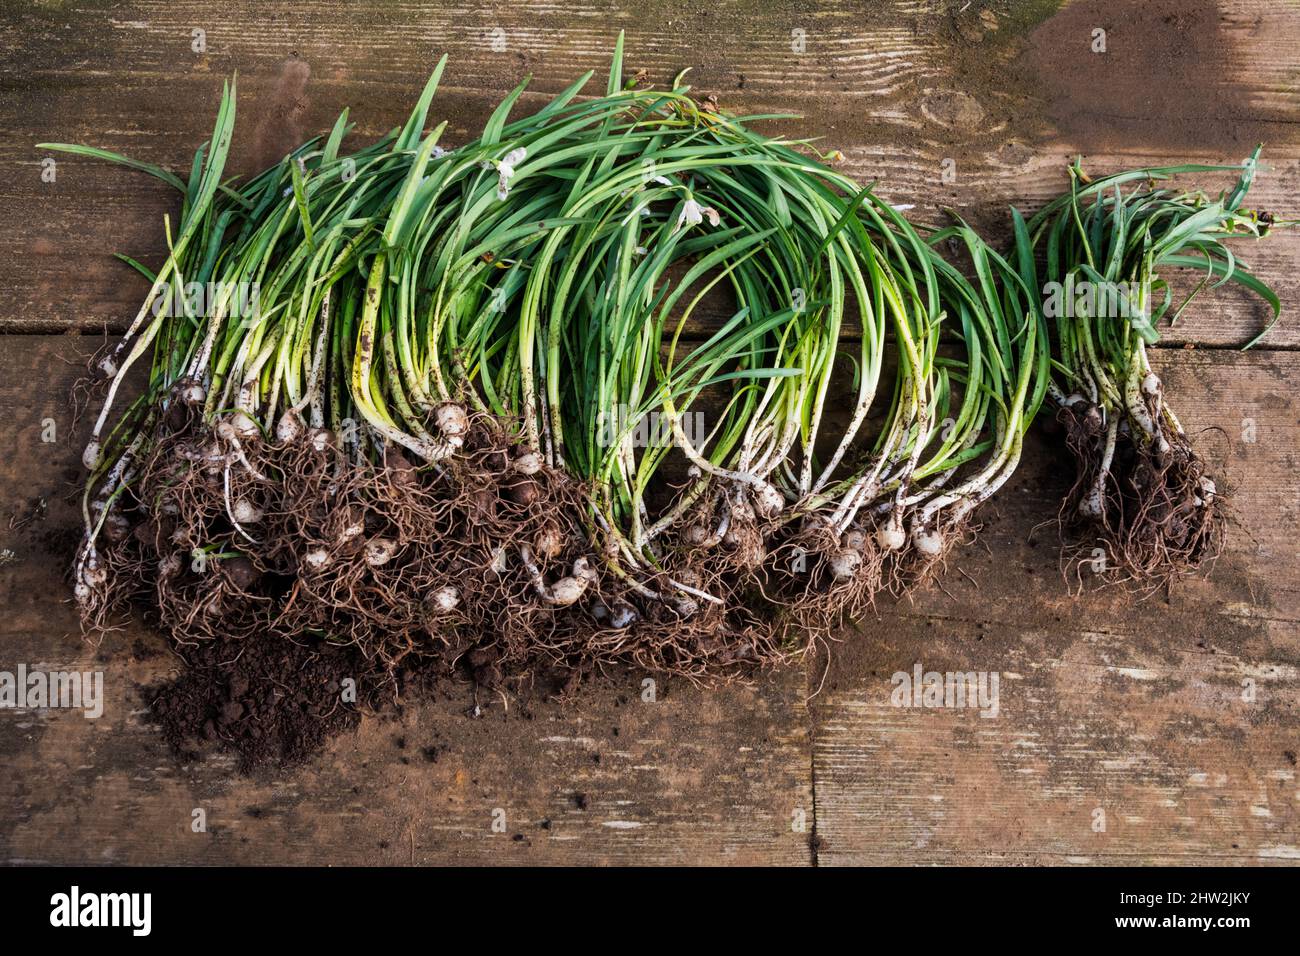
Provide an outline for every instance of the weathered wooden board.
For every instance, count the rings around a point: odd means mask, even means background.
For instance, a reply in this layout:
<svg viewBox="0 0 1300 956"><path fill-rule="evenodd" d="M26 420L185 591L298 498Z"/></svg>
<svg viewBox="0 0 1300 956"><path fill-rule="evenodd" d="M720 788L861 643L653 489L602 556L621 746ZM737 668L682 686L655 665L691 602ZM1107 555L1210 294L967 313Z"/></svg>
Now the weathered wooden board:
<svg viewBox="0 0 1300 956"><path fill-rule="evenodd" d="M1240 525L1215 573L1143 600L1113 590L1072 595L1058 568L1053 516L1070 468L1038 437L1014 483L988 509L981 538L959 554L938 585L864 623L824 660L748 689L659 688L658 703L642 703L639 674L585 692L576 703L466 717L467 696L425 704L388 720L369 718L308 765L276 776L240 778L222 756L180 765L146 721L140 687L173 671L159 638L139 628L110 635L98 650L81 641L62 573L74 543L78 446L67 393L95 340L13 335L0 341L0 411L10 436L0 481L0 670L19 662L105 670L107 715L0 713L0 860L48 862L923 863L1293 863L1300 859L1300 582L1299 359L1290 351L1159 350L1156 356L1180 413L1233 485ZM399 123L439 54L452 54L439 105L453 140L471 137L502 95L532 72L524 110L606 60L618 28L628 30L628 67L661 84L688 66L695 88L735 112L802 112L807 120L782 127L843 151L842 167L932 223L947 206L994 230L1009 202L1031 209L1064 186L1066 160L1081 151L1092 171L1175 162L1240 160L1258 139L1268 144L1253 204L1291 216L1300 190L1300 18L1287 0L1190 0L1172 14L1159 3L1075 1L1031 39L1055 3L957 0L697 3L403 2L376 4L52 0L4 9L0 34L0 331L121 330L145 289L110 253L157 261L172 196L150 179L86 161L60 159L55 182L42 182L42 140L88 142L182 169L207 133L224 77L239 70L241 115L233 164L248 173L350 108L363 138ZM891 675L920 662L926 670L1000 672L1000 714L890 707ZM1225 289L1187 314L1165 343L1229 346L1249 338L1264 318L1258 303ZM1292 305L1300 301L1300 235L1287 231L1241 254ZM1149 96L1113 96L1109 73L1141 80L1147 68ZM1277 350L1300 347L1300 325L1285 318L1266 342ZM1088 60L1091 29L1105 28L1113 60ZM1095 105L1057 82L1078 72ZM1190 60L1205 67L1199 86L1180 74ZM191 833L192 811L202 808L208 832ZM1098 115L1123 135L1098 135Z"/></svg>
<svg viewBox="0 0 1300 956"><path fill-rule="evenodd" d="M1300 859L1300 580L1295 572L1300 554L1300 403L1294 394L1300 363L1292 353L1158 352L1158 363L1185 426L1201 433L1199 445L1231 480L1239 525L1213 574L1146 597L1113 589L1097 592L1089 567L1070 577L1086 589L1075 597L1057 565L1057 529L1035 526L1051 516L1068 484L1069 464L1038 439L1009 490L995 499L978 542L957 554L939 584L867 621L834 650L822 693L812 700L819 863L1293 863ZM918 662L926 672L1000 672L1000 714L986 719L973 709L900 708L891 704L895 672L911 673Z"/></svg>
<svg viewBox="0 0 1300 956"><path fill-rule="evenodd" d="M731 687L707 692L661 680L652 703L644 699L641 673L623 673L585 691L574 704L533 703L527 708L484 700L485 716L472 718L469 689L384 719L369 717L306 766L268 777L240 778L229 757L217 755L181 765L149 722L140 689L173 673L176 665L158 636L139 626L109 635L97 649L81 639L64 572L79 532L73 484L81 475L68 392L84 366L80 339L10 335L0 349L0 411L7 447L0 469L0 669L103 670L106 702L103 717L87 720L78 710L0 711L0 861L54 863L578 863L807 864L813 859L811 768L803 673L792 668L753 688ZM205 811L207 832L190 830L195 809Z"/></svg>
<svg viewBox="0 0 1300 956"><path fill-rule="evenodd" d="M1241 160L1258 138L1268 142L1268 165L1251 200L1261 207L1292 215L1300 177L1300 138L1294 135L1300 55L1300 20L1285 0L1227 0L1217 14L1209 0L1189 0L1198 17L1128 21L1113 11L1135 5L1075 3L1057 33L1033 47L1028 34L1055 9L1053 3L927 0L907 3L649 3L618 9L599 3L393 3L343 6L327 2L208 3L137 0L124 3L41 3L10 11L0 27L0 286L5 296L0 328L22 331L123 329L144 293L144 282L111 257L113 250L156 262L164 250L162 214L174 210L168 188L140 175L68 157L58 161L56 182L43 182L39 141L89 142L182 170L208 133L224 78L239 71L241 115L232 163L237 172L258 169L304 137L324 132L345 105L364 138L399 124L440 53L452 58L434 112L449 119L449 143L472 137L497 101L528 73L534 80L519 109L535 108L585 69L603 70L618 29L627 29L627 64L661 85L687 66L698 93L718 95L724 108L743 113L802 113L806 119L771 126L844 152L843 168L864 181L879 177L881 194L935 223L949 207L994 230L1004 224L1007 203L1032 208L1064 187L1066 160L1082 150L1093 170L1176 162ZM1165 47L1193 46L1191 55L1211 59L1198 86L1179 78L1180 97L1097 103L1085 108L1141 127L1140 134L1103 139L1074 112L1057 118L1042 93L1055 74L1096 67L1087 44L1095 20L1107 27L1111 59L1155 91L1170 85ZM1263 312L1248 297L1224 292L1213 307L1192 307L1170 340L1222 345L1244 342L1260 327ZM1300 249L1300 236L1289 233L1241 254L1290 301L1300 297L1300 280L1288 265ZM1300 345L1300 326L1284 323L1268 340L1277 347ZM1193 110L1206 112L1204 125L1187 128Z"/></svg>

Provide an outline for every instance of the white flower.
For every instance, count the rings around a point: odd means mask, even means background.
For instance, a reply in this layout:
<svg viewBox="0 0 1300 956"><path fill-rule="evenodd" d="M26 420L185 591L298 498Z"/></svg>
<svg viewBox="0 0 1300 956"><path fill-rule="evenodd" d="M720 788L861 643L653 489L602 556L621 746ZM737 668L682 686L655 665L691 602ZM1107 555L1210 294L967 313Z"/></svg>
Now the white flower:
<svg viewBox="0 0 1300 956"><path fill-rule="evenodd" d="M510 187L509 181L515 174L515 166L526 158L527 150L523 147L518 147L506 155L497 165L499 177L497 195L500 200L504 200L508 195Z"/></svg>
<svg viewBox="0 0 1300 956"><path fill-rule="evenodd" d="M688 198L685 202L677 224L678 229L684 227L689 228L700 224L706 216L713 227L719 225L720 219L718 212L712 207L701 207L694 198Z"/></svg>
<svg viewBox="0 0 1300 956"><path fill-rule="evenodd" d="M440 159L447 155L448 151L439 146L435 145L432 149L432 159Z"/></svg>
<svg viewBox="0 0 1300 956"><path fill-rule="evenodd" d="M703 217L701 208L698 203L693 198L689 198L685 202L677 224L679 229L684 225L689 228L699 224L703 221Z"/></svg>

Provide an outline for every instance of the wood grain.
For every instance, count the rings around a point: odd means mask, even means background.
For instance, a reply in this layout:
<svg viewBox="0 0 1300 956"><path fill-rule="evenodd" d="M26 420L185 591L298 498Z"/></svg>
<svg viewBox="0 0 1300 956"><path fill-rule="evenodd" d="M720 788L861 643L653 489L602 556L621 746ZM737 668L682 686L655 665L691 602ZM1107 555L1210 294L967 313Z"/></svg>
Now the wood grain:
<svg viewBox="0 0 1300 956"><path fill-rule="evenodd" d="M469 718L464 694L407 711L396 720L369 719L308 766L271 779L238 780L225 757L179 767L144 720L138 689L172 672L158 639L141 628L113 635L97 650L82 644L63 594L62 569L76 537L66 483L76 477L76 442L44 444L45 419L68 423L67 387L79 371L74 339L19 336L0 355L0 410L13 425L16 452L3 469L3 509L18 521L0 540L15 555L1 571L3 662L103 668L111 694L107 717L89 722L75 714L10 715L0 743L8 768L0 842L7 860L77 861L92 847L114 862L272 862L809 862L809 837L791 830L796 810L817 827L817 862L1280 862L1292 861L1299 835L1294 757L1300 738L1300 592L1293 570L1298 560L1300 409L1285 387L1300 374L1294 353L1162 351L1156 357L1189 428L1202 431L1200 446L1231 478L1241 527L1214 573L1143 601L1112 589L1072 595L1056 566L1054 532L1036 526L1053 513L1068 476L1041 438L1014 483L986 513L979 543L914 603L885 608L835 647L830 674L810 666L811 723L801 704L804 676L790 670L758 688L700 692L672 686L656 705L640 702L638 675L587 692L575 705ZM996 670L1003 675L1001 715L989 720L967 711L899 709L889 706L890 674L918 663L939 671ZM205 836L188 832L189 813L203 807L212 825ZM495 808L506 811L507 837L490 830ZM1091 830L1096 809L1106 812L1106 832ZM1241 699L1247 677L1255 682L1255 701Z"/></svg>

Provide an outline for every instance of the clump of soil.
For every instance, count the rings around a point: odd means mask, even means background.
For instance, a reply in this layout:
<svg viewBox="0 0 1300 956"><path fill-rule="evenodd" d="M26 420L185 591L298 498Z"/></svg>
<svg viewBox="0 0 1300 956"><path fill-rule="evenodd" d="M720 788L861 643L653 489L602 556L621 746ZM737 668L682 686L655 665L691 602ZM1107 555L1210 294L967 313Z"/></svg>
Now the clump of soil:
<svg viewBox="0 0 1300 956"><path fill-rule="evenodd" d="M324 429L274 440L200 422L196 408L175 404L158 417L150 450L135 461L136 479L113 502L100 548L81 552L96 574L81 581L80 606L88 633L111 627L123 615L142 610L170 639L187 666L179 679L149 694L152 710L173 748L184 757L217 746L235 751L242 771L266 764L290 765L312 754L327 738L354 725L362 710L388 710L408 693L421 696L440 681L465 680L488 695L567 696L591 673L628 663L645 670L721 682L790 657L786 626L763 621L740 603L689 607L641 598L595 560L581 519L585 490L567 474L530 459L496 423L485 419L472 427L456 457L423 472L392 447L375 463L351 455ZM720 572L686 556L676 576L721 591Z"/></svg>
<svg viewBox="0 0 1300 956"><path fill-rule="evenodd" d="M176 680L149 688L145 694L153 716L171 748L184 759L195 759L209 749L228 749L236 755L241 773L266 765L289 766L308 758L334 735L355 727L360 720L361 707L377 696L373 669L355 649L319 642L314 645L286 640L211 641L177 649L186 664ZM357 689L356 695L346 694L349 685Z"/></svg>
<svg viewBox="0 0 1300 956"><path fill-rule="evenodd" d="M568 699L584 684L602 677L593 670L561 666L536 668L525 680L503 680L490 655L471 652L450 672L436 659L410 659L394 670L364 656L358 648L317 640L260 639L256 637L207 641L191 645L172 645L184 664L175 678L143 689L152 717L172 751L185 762L218 750L234 755L239 773L286 769L310 759L335 736L356 729L363 714L398 715L406 701L428 701L439 695L463 696L470 687L467 716L476 716L504 695L525 712L538 699ZM437 747L424 747L420 754L431 763L438 759ZM141 646L134 651L138 659L153 653ZM606 677L623 672L615 667Z"/></svg>

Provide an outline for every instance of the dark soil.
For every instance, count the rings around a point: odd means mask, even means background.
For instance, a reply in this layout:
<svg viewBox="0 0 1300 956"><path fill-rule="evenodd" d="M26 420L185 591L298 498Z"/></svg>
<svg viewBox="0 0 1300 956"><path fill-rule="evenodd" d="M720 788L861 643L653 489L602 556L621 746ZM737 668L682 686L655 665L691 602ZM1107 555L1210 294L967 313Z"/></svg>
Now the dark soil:
<svg viewBox="0 0 1300 956"><path fill-rule="evenodd" d="M177 650L186 663L176 680L145 691L151 711L170 747L184 759L197 759L205 751L224 748L235 753L241 773L266 765L289 766L308 758L333 735L354 728L362 715L357 703L344 701L345 681L355 681L357 700L366 703L375 697L373 670L356 650L319 642L315 647L282 640L211 641Z"/></svg>
<svg viewBox="0 0 1300 956"><path fill-rule="evenodd" d="M507 682L469 661L452 673L434 659L412 659L395 671L365 658L357 648L320 641L299 643L278 637L263 639L219 640L172 648L184 663L175 679L142 690L153 718L172 751L183 761L196 760L215 750L232 753L240 773L283 770L308 760L338 734L355 729L364 713L397 716L407 701L427 701L450 696L464 698L466 686L471 689L467 716L478 716L508 693L514 707L525 713L537 700L567 700L583 684L599 679L599 675L568 668L541 668L526 681ZM419 755L428 762L438 761L438 747L423 747ZM137 659L154 652L137 646Z"/></svg>

